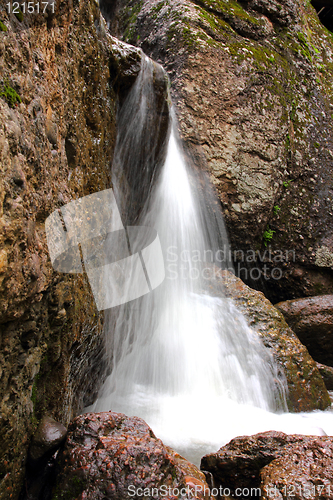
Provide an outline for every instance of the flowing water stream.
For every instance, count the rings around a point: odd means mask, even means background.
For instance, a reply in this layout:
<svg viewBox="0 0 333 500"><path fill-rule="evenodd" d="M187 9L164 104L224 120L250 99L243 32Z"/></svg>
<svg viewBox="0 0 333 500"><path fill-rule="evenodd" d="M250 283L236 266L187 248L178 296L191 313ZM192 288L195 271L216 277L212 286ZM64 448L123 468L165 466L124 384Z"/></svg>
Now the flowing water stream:
<svg viewBox="0 0 333 500"><path fill-rule="evenodd" d="M176 121L171 111L170 134L164 166L156 179L137 224L155 228L159 236L163 253L166 278L159 287L139 299L120 306L115 314L110 310L107 316L108 348L112 357L112 372L106 380L95 403L84 411L118 411L142 417L163 441L197 464L203 454L216 450L235 436L273 429L293 433L322 434L320 427L324 427L327 434L333 433L332 414L323 412L301 415L289 415L286 410L286 384L271 355L230 300L224 297L222 287L214 286L215 294L211 294L211 274L217 264L213 259L220 245L228 245L222 221L209 219L211 211L200 199L195 187L195 175L187 167L177 135ZM157 67L150 59L143 58L142 70L121 110L113 170L113 181L118 203L124 215L129 201L123 197L122 165L127 162L127 171L145 170L145 161L149 161L148 143L153 151L147 119L152 105L152 80ZM224 262L222 266L230 268L230 262Z"/></svg>

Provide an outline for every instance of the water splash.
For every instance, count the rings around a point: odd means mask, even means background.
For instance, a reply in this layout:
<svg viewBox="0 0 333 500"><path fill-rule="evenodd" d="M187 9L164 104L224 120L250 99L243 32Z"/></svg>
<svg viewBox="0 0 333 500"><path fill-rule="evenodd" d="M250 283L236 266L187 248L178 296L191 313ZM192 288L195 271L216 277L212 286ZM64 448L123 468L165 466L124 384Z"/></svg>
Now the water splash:
<svg viewBox="0 0 333 500"><path fill-rule="evenodd" d="M243 435L271 429L290 429L294 432L322 433L313 425L294 424L286 413L283 420L273 412L286 410L286 382L278 371L270 351L264 347L258 335L251 330L230 299L225 298L221 289L215 297L210 295L211 272L217 267L213 257L207 266L207 255L214 257L222 239L225 248L228 244L222 222L205 224L209 217L200 201L191 186L193 173L189 175L177 137L175 117L173 117L165 162L153 190L144 173L144 181L149 188L146 192L147 202L139 220L140 225L154 227L159 233L166 269L166 279L160 287L139 299L108 313L106 324L109 337L109 351L112 356L112 372L103 385L96 403L86 411L103 411L111 409L144 418L160 438L196 463L204 453L215 450L237 435ZM120 124L127 124L126 131L119 136L115 153L114 186L124 211L128 203L120 195L123 184L123 162L132 176L150 169L152 145L147 149L147 111L151 105L152 79L156 66L146 58L140 75L121 111ZM223 266L229 268L231 263L224 261Z"/></svg>

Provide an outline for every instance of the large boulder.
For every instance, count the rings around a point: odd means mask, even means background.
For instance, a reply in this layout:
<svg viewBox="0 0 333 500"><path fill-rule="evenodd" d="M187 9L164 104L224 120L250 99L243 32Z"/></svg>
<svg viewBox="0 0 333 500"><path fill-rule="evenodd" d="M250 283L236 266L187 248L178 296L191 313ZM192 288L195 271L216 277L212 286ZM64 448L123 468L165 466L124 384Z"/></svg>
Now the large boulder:
<svg viewBox="0 0 333 500"><path fill-rule="evenodd" d="M333 366L333 295L326 295L286 301L276 304L275 307L281 311L289 325L309 351L312 357L317 361L325 365Z"/></svg>
<svg viewBox="0 0 333 500"><path fill-rule="evenodd" d="M201 469L210 472L213 476L217 486L223 485L224 494L230 493L241 499L252 497L261 497L267 499L295 498L299 500L322 498L332 498L333 494L332 482L333 472L333 438L296 435L287 435L280 432L271 431L250 436L245 436L236 438L215 453L204 456L201 462Z"/></svg>
<svg viewBox="0 0 333 500"><path fill-rule="evenodd" d="M210 294L215 295L221 294L221 285L225 295L233 300L238 310L242 312L248 324L260 337L265 346L270 349L281 371L286 375L288 389L287 402L290 411L307 411L315 409L324 409L330 405L330 400L325 385L315 362L309 354L307 348L300 342L298 338L287 324L281 312L273 306L263 293L252 289L231 273L227 271L216 270L215 279L210 282Z"/></svg>
<svg viewBox="0 0 333 500"><path fill-rule="evenodd" d="M178 0L171 3L164 0L118 0L118 14L111 26L124 40L139 46L149 55L164 65L171 79L171 92L176 105L181 134L194 165L201 169L207 168L222 205L229 233L237 271L248 284L265 292L272 302L318 294L331 293L333 282L333 227L331 222L333 211L333 182L332 178L333 146L331 111L333 104L331 35L320 22L315 10L307 0L247 0L243 2L220 0ZM112 4L112 0L102 0L103 5Z"/></svg>
<svg viewBox="0 0 333 500"><path fill-rule="evenodd" d="M123 414L111 412L90 413L77 417L70 425L64 449L59 459L57 481L53 492L54 498L60 499L71 498L84 498L88 500L116 499L118 500L146 498L163 498L210 499L209 489L203 473L171 449L164 446L161 440L157 439L148 425L139 417L128 417Z"/></svg>

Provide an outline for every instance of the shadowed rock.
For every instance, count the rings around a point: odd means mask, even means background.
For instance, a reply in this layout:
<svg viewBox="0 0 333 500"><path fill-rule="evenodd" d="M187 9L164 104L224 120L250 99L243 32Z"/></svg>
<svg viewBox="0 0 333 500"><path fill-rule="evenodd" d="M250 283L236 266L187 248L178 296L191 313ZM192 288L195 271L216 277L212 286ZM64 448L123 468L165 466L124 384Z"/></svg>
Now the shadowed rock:
<svg viewBox="0 0 333 500"><path fill-rule="evenodd" d="M61 444L66 439L67 429L60 423L55 421L52 417L43 417L33 438L29 451L29 458L31 463L34 464L47 456L51 455Z"/></svg>
<svg viewBox="0 0 333 500"><path fill-rule="evenodd" d="M333 294L286 301L278 303L275 307L281 311L287 322L302 342L308 349L312 357L317 361L325 365L333 366Z"/></svg>
<svg viewBox="0 0 333 500"><path fill-rule="evenodd" d="M329 366L324 365L320 363L317 363L317 366L320 373L324 381L327 390L332 391L333 389L333 368Z"/></svg>

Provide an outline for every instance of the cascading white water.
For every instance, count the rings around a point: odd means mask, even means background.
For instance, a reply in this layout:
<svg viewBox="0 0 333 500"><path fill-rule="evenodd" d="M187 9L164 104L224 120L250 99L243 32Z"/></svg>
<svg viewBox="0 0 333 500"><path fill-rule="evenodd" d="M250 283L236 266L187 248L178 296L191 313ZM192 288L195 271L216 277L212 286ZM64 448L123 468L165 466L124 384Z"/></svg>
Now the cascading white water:
<svg viewBox="0 0 333 500"><path fill-rule="evenodd" d="M205 453L217 449L233 437L271 429L305 432L299 421L294 426L273 412L286 410L284 379L278 372L269 350L265 348L256 334L249 329L243 317L229 299L224 298L222 289L216 297L209 294L213 262L207 268L206 255L213 255L220 237L207 232L200 205L193 192L181 150L178 144L174 118L172 124L165 163L140 220L140 225L154 227L158 233L164 255L166 278L157 289L137 300L120 307L109 334L113 369L103 386L96 403L85 411L103 411L111 409L144 418L153 429L156 435L195 462ZM137 146L146 136L144 115L147 109L154 63L145 58L142 72L123 107L123 116L132 114L132 123L127 124L126 134L118 139L115 156L117 164L113 171L119 172L123 152L134 154L132 139ZM321 432L310 426L310 433ZM131 139L130 129L136 136ZM118 182L118 196L121 189Z"/></svg>

